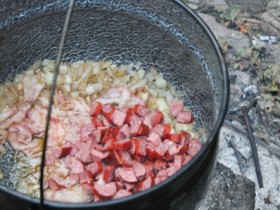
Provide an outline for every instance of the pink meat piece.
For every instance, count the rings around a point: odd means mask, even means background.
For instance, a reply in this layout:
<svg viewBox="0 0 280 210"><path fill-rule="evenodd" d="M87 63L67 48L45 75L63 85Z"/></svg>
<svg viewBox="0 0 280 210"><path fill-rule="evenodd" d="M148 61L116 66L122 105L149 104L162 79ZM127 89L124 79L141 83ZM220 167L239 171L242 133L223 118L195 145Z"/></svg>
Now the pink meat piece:
<svg viewBox="0 0 280 210"><path fill-rule="evenodd" d="M160 160L158 158L155 162L154 169L157 171L159 171L163 169L166 169L167 166L166 161Z"/></svg>
<svg viewBox="0 0 280 210"><path fill-rule="evenodd" d="M162 169L164 170L160 170L156 175L156 178L158 178L162 181L166 179L166 177L167 179L169 175L168 174L168 170L166 169Z"/></svg>
<svg viewBox="0 0 280 210"><path fill-rule="evenodd" d="M120 130L119 133L118 139L116 140L122 140L126 138L129 138L130 136L130 129L128 125L126 124L124 124Z"/></svg>
<svg viewBox="0 0 280 210"><path fill-rule="evenodd" d="M45 117L40 111L33 109L31 110L29 110L27 114L28 116L28 120L26 121L29 126L31 129L33 134L38 134L45 131Z"/></svg>
<svg viewBox="0 0 280 210"><path fill-rule="evenodd" d="M180 169L182 167L183 163L183 156L181 155L175 155L174 158L174 164L175 168Z"/></svg>
<svg viewBox="0 0 280 210"><path fill-rule="evenodd" d="M136 191L138 192L146 190L150 188L151 186L152 188L153 182L153 181L151 177L152 176L148 176L146 179L141 182L138 183L136 187Z"/></svg>
<svg viewBox="0 0 280 210"><path fill-rule="evenodd" d="M115 125L122 126L124 123L126 119L126 115L127 117L126 113L118 110L115 110L112 117L112 120Z"/></svg>
<svg viewBox="0 0 280 210"><path fill-rule="evenodd" d="M183 111L179 113L178 114L176 118L176 120L180 123L191 123L193 119L193 116L191 111Z"/></svg>
<svg viewBox="0 0 280 210"><path fill-rule="evenodd" d="M116 176L120 178L123 181L129 183L133 183L137 182L137 177L136 179L135 173L133 167L120 167L116 169Z"/></svg>
<svg viewBox="0 0 280 210"><path fill-rule="evenodd" d="M148 141L149 141L155 144L155 145L159 145L162 141L161 142L161 138L159 134L155 132L151 132L148 137L147 140Z"/></svg>
<svg viewBox="0 0 280 210"><path fill-rule="evenodd" d="M17 113L17 108L10 108L6 107L8 108L3 109L0 115L0 123L4 121L13 115Z"/></svg>
<svg viewBox="0 0 280 210"><path fill-rule="evenodd" d="M161 142L161 144L160 142L157 146L156 144L155 151L160 157L163 157L169 148L169 145L165 144Z"/></svg>
<svg viewBox="0 0 280 210"><path fill-rule="evenodd" d="M92 156L94 161L99 161L104 159L108 157L109 156L109 152L103 152L93 149L91 150L91 154ZM102 148L101 149L102 151Z"/></svg>
<svg viewBox="0 0 280 210"><path fill-rule="evenodd" d="M74 186L76 183L77 185L77 180L75 179L73 179L69 176L65 176L67 177L62 176L58 173L56 173L52 175L51 178L58 184L67 188Z"/></svg>
<svg viewBox="0 0 280 210"><path fill-rule="evenodd" d="M92 152L93 144L91 141L89 141L87 142L81 146L80 147L78 152L74 155L76 158L84 163L90 163L94 161L96 159L92 156Z"/></svg>
<svg viewBox="0 0 280 210"><path fill-rule="evenodd" d="M95 184L94 186L94 190L98 196L99 196L103 198L110 198L114 196L114 195L117 191L117 187L115 182L111 182L103 185Z"/></svg>
<svg viewBox="0 0 280 210"><path fill-rule="evenodd" d="M160 124L157 124L156 126L151 129L150 133L156 133L160 136L163 136L164 132L164 128L165 130L164 125Z"/></svg>
<svg viewBox="0 0 280 210"><path fill-rule="evenodd" d="M150 114L146 116L145 116L143 121L143 125L144 124L149 127L150 130L154 127L152 121L152 115Z"/></svg>
<svg viewBox="0 0 280 210"><path fill-rule="evenodd" d="M82 125L80 129L80 132L82 141L91 141L92 139L92 134L94 130L94 126L91 124L84 124L86 125Z"/></svg>
<svg viewBox="0 0 280 210"><path fill-rule="evenodd" d="M135 187L136 183L132 183L124 182L125 189L129 191L133 189Z"/></svg>
<svg viewBox="0 0 280 210"><path fill-rule="evenodd" d="M15 138L17 143L18 142L24 144L29 144L32 140L32 136L31 129L27 126L23 124L15 124L9 128L9 132L10 132L9 136L9 140L12 140L10 139Z"/></svg>
<svg viewBox="0 0 280 210"><path fill-rule="evenodd" d="M178 113L182 111L184 106L184 102L181 100L177 100L179 101L174 101L170 102L169 106L170 108L170 112L171 110L172 115L176 117L178 114Z"/></svg>
<svg viewBox="0 0 280 210"><path fill-rule="evenodd" d="M176 173L179 169L173 165L171 167L167 168L168 174L168 176L171 176Z"/></svg>
<svg viewBox="0 0 280 210"><path fill-rule="evenodd" d="M45 86L45 84L43 83L39 83L37 77L33 76L34 75L30 76L28 75L24 77L23 82L24 100L26 101L30 101L32 102L36 100Z"/></svg>
<svg viewBox="0 0 280 210"><path fill-rule="evenodd" d="M138 180L142 180L144 177L146 173L146 170L144 166L140 162L134 161L132 163L132 168L133 166L134 173Z"/></svg>
<svg viewBox="0 0 280 210"><path fill-rule="evenodd" d="M90 170L87 170L83 171L84 172L78 174L79 180L80 183L83 184L88 183L92 183L93 181L93 175L91 171Z"/></svg>
<svg viewBox="0 0 280 210"><path fill-rule="evenodd" d="M102 171L102 163L97 161L95 162L94 162L86 166L86 169L90 171L91 171L92 175L95 176L101 173Z"/></svg>
<svg viewBox="0 0 280 210"><path fill-rule="evenodd" d="M117 191L113 197L114 199L124 197L131 195L133 194L129 191L124 189L121 189Z"/></svg>
<svg viewBox="0 0 280 210"><path fill-rule="evenodd" d="M53 155L52 151L48 150L47 152L46 150L46 159L45 164L48 165L53 165L53 164L56 159Z"/></svg>
<svg viewBox="0 0 280 210"><path fill-rule="evenodd" d="M138 115L133 114L130 118L130 133L134 135L137 134L142 123L142 118L137 116Z"/></svg>
<svg viewBox="0 0 280 210"><path fill-rule="evenodd" d="M92 138L94 142L99 143L101 140L101 129L97 129L93 131L92 134Z"/></svg>
<svg viewBox="0 0 280 210"><path fill-rule="evenodd" d="M183 165L187 164L191 159L192 157L188 155L189 156L185 156L183 161Z"/></svg>
<svg viewBox="0 0 280 210"><path fill-rule="evenodd" d="M71 164L68 166L70 169L72 173L77 174L82 173L84 170L84 166L82 162L74 158L71 159Z"/></svg>
<svg viewBox="0 0 280 210"><path fill-rule="evenodd" d="M187 152L191 157L192 155L192 157L198 153L201 148L202 145L200 141L196 139L191 139L189 143L189 147Z"/></svg>

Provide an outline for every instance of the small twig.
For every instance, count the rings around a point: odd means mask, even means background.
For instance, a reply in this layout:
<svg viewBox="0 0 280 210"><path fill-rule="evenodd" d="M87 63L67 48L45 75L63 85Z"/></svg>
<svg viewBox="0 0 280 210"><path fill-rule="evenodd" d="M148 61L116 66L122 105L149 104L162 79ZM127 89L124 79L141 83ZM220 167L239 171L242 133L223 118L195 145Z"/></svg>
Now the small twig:
<svg viewBox="0 0 280 210"><path fill-rule="evenodd" d="M272 148L266 141L261 139L262 138L255 137L256 142L266 148L270 153L271 154L277 156L280 160L280 150L275 148ZM236 132L237 132L247 138L248 138L248 134L242 130L235 126L231 124L231 122L227 120L224 121L224 126L235 131Z"/></svg>
<svg viewBox="0 0 280 210"><path fill-rule="evenodd" d="M268 126L269 126L269 122L268 117L267 119L265 115L263 119L263 115L264 113L263 111L259 105L258 106L257 104L256 109L259 115L261 124L263 125L266 131L270 138L273 134L271 130Z"/></svg>
<svg viewBox="0 0 280 210"><path fill-rule="evenodd" d="M244 174L244 166L245 168L247 164L244 163L245 160L245 163L247 159L244 156L237 148L237 147L232 139L235 137L233 136L231 136L231 139L226 138L229 147L233 148L235 155L237 158L238 163L241 173Z"/></svg>
<svg viewBox="0 0 280 210"><path fill-rule="evenodd" d="M250 142L252 150L252 154L255 165L255 167L258 183L260 188L264 187L263 186L263 183L261 170L259 160L256 144L255 140L251 126L249 119L248 113L248 109L246 107L242 107L241 109L244 117L248 134L248 135Z"/></svg>

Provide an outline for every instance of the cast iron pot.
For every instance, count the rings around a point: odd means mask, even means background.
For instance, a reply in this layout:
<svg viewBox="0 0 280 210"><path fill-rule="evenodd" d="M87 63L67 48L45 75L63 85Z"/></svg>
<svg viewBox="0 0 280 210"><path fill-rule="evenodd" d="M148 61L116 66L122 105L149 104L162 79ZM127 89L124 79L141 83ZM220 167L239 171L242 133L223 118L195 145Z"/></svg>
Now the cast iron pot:
<svg viewBox="0 0 280 210"><path fill-rule="evenodd" d="M216 40L206 24L189 8L179 0L76 0L65 48L64 59L69 62L85 59L96 60L111 60L120 64L127 64L131 62L142 62L145 69L154 66L175 86L177 90L185 93L183 98L185 102L193 111L197 122L196 128L204 127L208 131L207 140L198 154L177 173L165 181L143 192L120 199L94 203L71 204L45 201L45 209L132 209L136 210L145 209L183 209L196 209L206 193L211 176L215 166L219 130L221 126L226 112L229 92L228 85L228 77L224 60ZM25 69L37 59L55 59L58 51L59 41L68 3L66 0L27 0L23 1L11 0L1 0L0 5L0 83L12 78L15 74ZM1 209L9 210L16 209L39 209L39 199L19 193L8 183L13 164L3 157L0 161L1 168L5 171L5 175L0 184L0 203Z"/></svg>

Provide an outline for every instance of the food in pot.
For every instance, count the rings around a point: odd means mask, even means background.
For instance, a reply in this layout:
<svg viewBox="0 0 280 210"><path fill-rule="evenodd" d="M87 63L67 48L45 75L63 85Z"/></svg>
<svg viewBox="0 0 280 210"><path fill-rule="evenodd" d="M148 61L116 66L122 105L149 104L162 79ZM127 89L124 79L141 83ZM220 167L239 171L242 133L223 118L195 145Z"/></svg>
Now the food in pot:
<svg viewBox="0 0 280 210"><path fill-rule="evenodd" d="M57 89L55 94L47 147L44 176L45 184L45 199L67 202L94 202L127 196L147 189L163 181L172 175L188 162L201 149L201 144L198 134L193 130L194 118L192 112L186 108L179 95L169 83L153 68L146 72L142 69L140 64L116 66L111 62L80 61L71 64L61 63ZM48 60L36 61L31 68L21 74L17 75L13 82L6 82L0 86L1 105L0 110L0 143L8 142L14 150L26 154L22 161L28 164L31 172L28 176L24 176L18 181L17 190L38 197L38 182L40 163L50 88L54 72L54 61Z"/></svg>

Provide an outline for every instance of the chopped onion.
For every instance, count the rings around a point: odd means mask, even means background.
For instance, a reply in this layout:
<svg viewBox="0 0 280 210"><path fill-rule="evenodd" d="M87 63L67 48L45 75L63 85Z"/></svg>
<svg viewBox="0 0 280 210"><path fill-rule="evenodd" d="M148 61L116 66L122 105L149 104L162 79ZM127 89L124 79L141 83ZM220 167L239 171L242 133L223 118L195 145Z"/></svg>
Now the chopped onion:
<svg viewBox="0 0 280 210"><path fill-rule="evenodd" d="M86 91L87 95L93 95L91 94L95 93L95 89L93 84L88 84L86 88Z"/></svg>
<svg viewBox="0 0 280 210"><path fill-rule="evenodd" d="M165 88L167 83L166 84L166 80L161 77L157 77L155 83L159 88Z"/></svg>
<svg viewBox="0 0 280 210"><path fill-rule="evenodd" d="M55 73L49 72L45 72L45 84L49 86L51 85L53 80L54 74Z"/></svg>
<svg viewBox="0 0 280 210"><path fill-rule="evenodd" d="M139 80L143 79L145 75L146 71L145 73L145 69L144 71L142 68L137 71L137 76Z"/></svg>
<svg viewBox="0 0 280 210"><path fill-rule="evenodd" d="M159 98L156 100L156 104L159 110L159 111L164 112L165 111L169 111L169 107L164 98Z"/></svg>
<svg viewBox="0 0 280 210"><path fill-rule="evenodd" d="M70 95L72 98L76 98L79 97L79 92L75 91L77 92L71 92Z"/></svg>
<svg viewBox="0 0 280 210"><path fill-rule="evenodd" d="M71 85L69 84L63 84L65 85L61 85L63 86L61 87L63 91L63 92L70 93L71 91Z"/></svg>
<svg viewBox="0 0 280 210"><path fill-rule="evenodd" d="M63 62L62 64L61 62L59 69L59 73L64 75L68 73L68 68L67 64Z"/></svg>
<svg viewBox="0 0 280 210"><path fill-rule="evenodd" d="M100 62L93 62L93 68L92 72L95 76L96 75L99 73L100 69Z"/></svg>
<svg viewBox="0 0 280 210"><path fill-rule="evenodd" d="M134 91L138 88L141 88L145 86L147 82L147 79L142 79L144 80L141 80L137 83L134 85L130 87L130 89L132 92L136 92Z"/></svg>
<svg viewBox="0 0 280 210"><path fill-rule="evenodd" d="M176 132L181 132L183 129L183 131L187 131L188 132L193 130L193 124L191 123L192 124L180 123L175 123L175 128Z"/></svg>

